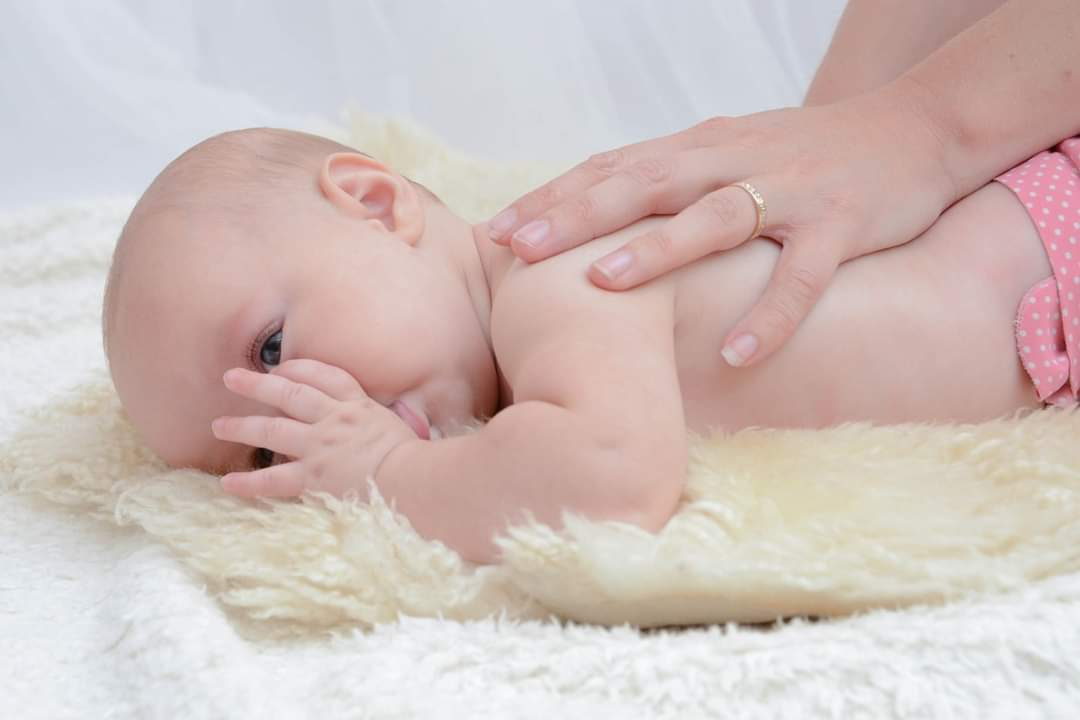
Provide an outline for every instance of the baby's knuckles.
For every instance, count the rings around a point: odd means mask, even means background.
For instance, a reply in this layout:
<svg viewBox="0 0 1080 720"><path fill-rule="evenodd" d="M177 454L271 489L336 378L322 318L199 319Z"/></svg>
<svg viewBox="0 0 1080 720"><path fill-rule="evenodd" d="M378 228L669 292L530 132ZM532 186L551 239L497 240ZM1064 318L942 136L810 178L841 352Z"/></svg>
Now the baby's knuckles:
<svg viewBox="0 0 1080 720"><path fill-rule="evenodd" d="M398 446L413 439L413 434L393 412L369 398L365 397L345 404L319 423L316 444L318 448L304 464L309 488L325 490L340 495L350 490L364 491L367 476L374 474L387 455Z"/></svg>
<svg viewBox="0 0 1080 720"><path fill-rule="evenodd" d="M273 416L266 419L261 425L262 446L272 448L277 447L281 438L285 436L286 422L285 418L278 416Z"/></svg>
<svg viewBox="0 0 1080 720"><path fill-rule="evenodd" d="M279 391L278 408L286 408L299 403L303 400L305 392L309 389L307 386L294 382L282 383Z"/></svg>

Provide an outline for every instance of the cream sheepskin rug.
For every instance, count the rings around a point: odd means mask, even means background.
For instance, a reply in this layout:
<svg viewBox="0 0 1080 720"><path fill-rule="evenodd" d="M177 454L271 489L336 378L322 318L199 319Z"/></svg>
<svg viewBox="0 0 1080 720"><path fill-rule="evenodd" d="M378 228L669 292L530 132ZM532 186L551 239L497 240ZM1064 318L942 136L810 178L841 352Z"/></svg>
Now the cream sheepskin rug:
<svg viewBox="0 0 1080 720"><path fill-rule="evenodd" d="M166 549L222 607L234 629L253 642L314 641L330 633L370 629L406 616L469 620L501 615L504 621L550 618L646 627L857 614L846 623L780 625L770 634L741 635L731 627L712 661L688 644L667 663L698 663L726 677L716 694L775 672L788 678L784 690L759 687L744 709L814 708L840 717L857 708L876 716L923 717L948 707L1000 711L1025 698L1076 706L1080 693L1080 468L1080 414L1055 409L973 426L844 426L824 431L751 430L693 440L690 474L679 512L656 537L628 525L592 523L568 513L563 532L537 525L516 527L500 540L505 562L491 567L472 567L443 546L423 540L375 494L369 506L318 495L294 502L253 503L225 496L210 475L168 469L141 447L120 408L96 344L102 287L113 242L135 198L18 213L0 219L0 284L13 299L0 310L0 329L28 353L49 340L50 328L77 328L65 361L81 368L76 385L42 405L33 399L37 376L24 364L7 391L14 403L0 428L0 491L44 504L134 529L142 547ZM429 187L464 217L477 221L561 168L556 166L491 164L462 156L412 125L356 113L348 131L322 130L375 156ZM910 683L853 699L848 689L933 665L965 685L952 699L917 697ZM684 687L684 696L655 699L645 717L686 717L705 710L708 702ZM847 674L800 691L794 677L844 664ZM641 687L608 689L606 697L637 702L651 696ZM983 661L942 659L967 642ZM650 676L667 683L692 669L655 669ZM1010 681L1027 693L1002 694ZM784 706L769 702L787 692ZM439 636L441 624L423 631Z"/></svg>

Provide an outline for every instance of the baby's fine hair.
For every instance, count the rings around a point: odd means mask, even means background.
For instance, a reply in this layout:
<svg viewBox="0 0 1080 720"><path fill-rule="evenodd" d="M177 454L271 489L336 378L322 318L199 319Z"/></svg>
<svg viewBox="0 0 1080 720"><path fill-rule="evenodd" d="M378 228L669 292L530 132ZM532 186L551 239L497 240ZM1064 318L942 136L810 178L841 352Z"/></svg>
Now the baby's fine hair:
<svg viewBox="0 0 1080 720"><path fill-rule="evenodd" d="M149 220L163 212L219 212L242 221L257 213L280 209L309 195L299 191L315 189L319 169L327 156L337 152L361 152L331 139L296 131L272 128L250 128L221 133L196 144L168 164L151 183L134 207L121 232L114 251L105 289L102 314L103 346L109 359L109 340L117 311L119 290L122 286L126 254L132 243L150 241L141 231ZM438 200L431 192L415 183L427 197Z"/></svg>

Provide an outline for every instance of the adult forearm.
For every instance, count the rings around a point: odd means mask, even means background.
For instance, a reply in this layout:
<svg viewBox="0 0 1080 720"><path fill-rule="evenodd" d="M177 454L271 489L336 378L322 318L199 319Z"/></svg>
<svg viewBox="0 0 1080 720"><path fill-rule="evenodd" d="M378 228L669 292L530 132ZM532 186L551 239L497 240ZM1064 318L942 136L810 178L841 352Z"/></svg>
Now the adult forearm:
<svg viewBox="0 0 1080 720"><path fill-rule="evenodd" d="M956 36L881 91L897 93L917 104L940 136L943 162L954 188L954 200L962 198L1010 167L1065 138L1080 133L1080 0L1011 0Z"/></svg>
<svg viewBox="0 0 1080 720"><path fill-rule="evenodd" d="M839 21L827 51L818 68L804 100L804 105L821 105L844 99L885 85L912 67L952 37L1001 5L1005 0L850 0Z"/></svg>
<svg viewBox="0 0 1080 720"><path fill-rule="evenodd" d="M482 564L496 561L498 550L492 539L509 525L524 522L526 510L539 522L559 529L564 508L594 520L617 520L656 530L667 520L651 499L649 487L659 487L679 472L676 468L663 468L652 460L663 453L640 459L594 440L587 421L562 408L543 402L527 402L508 407L479 431L433 442L415 441L396 448L382 464L375 479L381 495L407 517L418 533L429 540L439 540L468 560Z"/></svg>

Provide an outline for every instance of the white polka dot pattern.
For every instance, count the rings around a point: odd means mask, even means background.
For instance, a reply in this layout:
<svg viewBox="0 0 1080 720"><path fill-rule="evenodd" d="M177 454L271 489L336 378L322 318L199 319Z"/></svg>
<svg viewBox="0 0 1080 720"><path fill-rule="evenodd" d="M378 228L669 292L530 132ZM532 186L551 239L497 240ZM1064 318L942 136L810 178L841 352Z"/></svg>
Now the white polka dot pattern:
<svg viewBox="0 0 1080 720"><path fill-rule="evenodd" d="M1023 297L1017 311L1016 326L1017 347L1023 366L1032 380L1038 399L1059 406L1075 406L1080 382L1080 224L1080 136L1064 141L1051 151L1044 151L995 179L1010 188L1022 202L1037 229L1052 267L1053 275L1034 285Z"/></svg>

